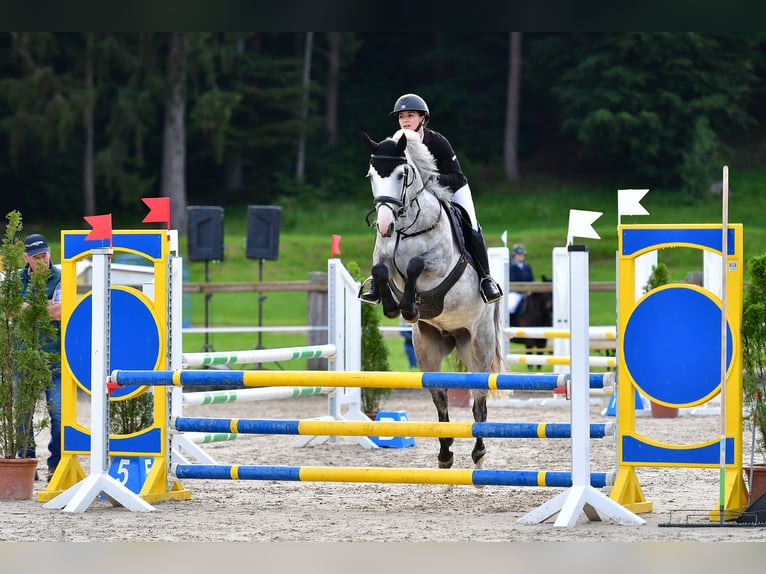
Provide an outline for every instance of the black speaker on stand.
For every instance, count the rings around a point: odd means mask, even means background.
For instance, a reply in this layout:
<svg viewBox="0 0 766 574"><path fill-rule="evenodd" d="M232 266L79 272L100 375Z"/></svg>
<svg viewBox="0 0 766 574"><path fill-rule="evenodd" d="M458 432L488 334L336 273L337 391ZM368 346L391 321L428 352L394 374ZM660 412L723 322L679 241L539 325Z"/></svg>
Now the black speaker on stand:
<svg viewBox="0 0 766 574"><path fill-rule="evenodd" d="M204 282L209 283L208 268L209 261L222 261L224 256L223 208L216 206L187 206L188 239L188 257L190 261L204 261ZM209 342L208 328L209 324L209 304L212 294L205 293L205 343L201 351L214 351L213 347Z"/></svg>
<svg viewBox="0 0 766 574"><path fill-rule="evenodd" d="M281 207L275 206L265 206L249 205L247 216L247 233L246 258L259 260L259 282L263 282L263 260L278 260L280 226L281 220ZM259 309L258 314L258 344L256 349L263 349L262 342L262 326L263 304L267 297L261 294L258 300Z"/></svg>

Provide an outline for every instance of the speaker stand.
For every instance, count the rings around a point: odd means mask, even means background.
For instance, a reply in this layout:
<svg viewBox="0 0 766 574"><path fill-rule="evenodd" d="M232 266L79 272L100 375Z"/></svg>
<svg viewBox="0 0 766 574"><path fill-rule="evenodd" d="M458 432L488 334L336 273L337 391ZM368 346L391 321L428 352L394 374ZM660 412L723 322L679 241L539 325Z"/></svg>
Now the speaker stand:
<svg viewBox="0 0 766 574"><path fill-rule="evenodd" d="M260 292L258 300L258 342L255 348L257 351L265 348L262 344L263 309L263 304L267 297ZM263 258L259 258L259 282L263 283ZM281 371L285 369L282 366L278 361L274 361ZM262 363L256 363L255 369L262 369Z"/></svg>
<svg viewBox="0 0 766 574"><path fill-rule="evenodd" d="M205 336L205 342L200 352L213 352L214 350L213 346L209 342L209 334L208 330L209 324L209 303L213 293L206 292L204 300L205 304L204 316ZM209 260L204 260L204 280L206 284L209 282L208 268Z"/></svg>
<svg viewBox="0 0 766 574"><path fill-rule="evenodd" d="M262 330L263 304L267 297L260 292L258 299L258 342L255 348L257 350L265 349L262 345ZM262 257L259 261L259 283L263 282L263 261Z"/></svg>

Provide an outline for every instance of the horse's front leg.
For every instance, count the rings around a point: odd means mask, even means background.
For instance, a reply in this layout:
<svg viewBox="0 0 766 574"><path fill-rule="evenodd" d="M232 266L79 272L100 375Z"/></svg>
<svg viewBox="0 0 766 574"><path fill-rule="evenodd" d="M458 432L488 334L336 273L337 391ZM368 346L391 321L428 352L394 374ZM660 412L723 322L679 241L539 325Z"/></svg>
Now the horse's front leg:
<svg viewBox="0 0 766 574"><path fill-rule="evenodd" d="M414 257L409 262L407 268L407 273L401 305L401 313L403 318L410 322L414 322L418 320L419 316L419 311L416 304L416 284L417 280L422 273L425 267L425 262L423 258L419 257Z"/></svg>
<svg viewBox="0 0 766 574"><path fill-rule="evenodd" d="M385 316L392 319L398 317L400 312L399 306L393 297L388 283L389 279L389 271L387 266L381 262L372 267L371 271L373 280L377 286L383 308L383 312Z"/></svg>
<svg viewBox="0 0 766 574"><path fill-rule="evenodd" d="M439 422L449 422L447 389L430 389L433 402L436 407ZM454 442L454 438L439 438L440 446L440 450L438 456L438 464L439 468L448 469L452 467L454 456L450 448Z"/></svg>
<svg viewBox="0 0 766 574"><path fill-rule="evenodd" d="M488 392L486 389L472 389L473 403L472 411L475 422L486 422L487 418L487 404L486 404ZM483 461L486 451L483 438L477 437L471 456L476 469L481 469L483 466Z"/></svg>

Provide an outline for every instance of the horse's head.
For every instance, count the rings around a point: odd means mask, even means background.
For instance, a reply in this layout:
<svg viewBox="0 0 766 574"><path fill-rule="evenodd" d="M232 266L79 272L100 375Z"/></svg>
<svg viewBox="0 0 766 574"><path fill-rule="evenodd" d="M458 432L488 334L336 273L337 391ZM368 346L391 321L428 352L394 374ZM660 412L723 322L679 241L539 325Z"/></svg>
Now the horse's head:
<svg viewBox="0 0 766 574"><path fill-rule="evenodd" d="M365 132L362 137L363 143L370 152L370 165L367 175L372 187L375 208L368 216L376 211L377 217L376 223L378 231L382 237L389 237L393 233L396 219L406 212L408 202L412 201L414 197L407 197L409 189L414 186L417 194L423 187L419 171L411 164L407 149L410 138L418 138L414 132L400 131L392 137L378 142L373 141Z"/></svg>

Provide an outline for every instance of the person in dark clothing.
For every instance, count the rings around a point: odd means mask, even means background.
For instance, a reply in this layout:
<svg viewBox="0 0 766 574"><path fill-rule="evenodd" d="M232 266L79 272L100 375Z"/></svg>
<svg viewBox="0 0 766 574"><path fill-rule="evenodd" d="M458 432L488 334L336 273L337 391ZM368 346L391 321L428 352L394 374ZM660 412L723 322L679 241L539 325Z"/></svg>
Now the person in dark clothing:
<svg viewBox="0 0 766 574"><path fill-rule="evenodd" d="M61 274L59 269L52 265L50 249L44 236L40 234L30 234L24 240L24 259L26 263L25 267L19 270L22 286L22 296L26 297L31 279L31 274L40 269L50 269L50 275L46 287L46 293L49 300L48 313L56 331L56 338L41 341L42 350L60 356L61 338ZM46 392L46 399L50 421L50 440L48 445L49 455L47 460L48 474L47 478L49 482L61 459L61 374L59 361L51 365L52 381ZM37 458L33 442L26 454L26 458ZM29 434L33 437L33 429L29 428Z"/></svg>
<svg viewBox="0 0 766 574"><path fill-rule="evenodd" d="M513 259L510 264L509 279L510 282L534 282L535 280L533 271L531 265L526 262L526 250L522 244L515 244L512 249ZM522 303L527 294L511 291L509 294L509 304L510 322L514 326L516 316L523 307Z"/></svg>
<svg viewBox="0 0 766 574"><path fill-rule="evenodd" d="M440 133L425 127L430 117L430 111L424 99L415 94L404 94L397 99L390 114L397 120L400 128L417 132L435 159L439 175L439 183L453 191L452 201L464 210L468 225L464 225L464 229L470 229L465 238L466 247L472 256L478 267L480 293L485 303L492 303L502 298L503 293L500 287L490 274L487 250L481 228L478 223L469 185L450 142ZM373 281L368 292L361 295L362 300L371 303L377 303L380 297L377 286Z"/></svg>

